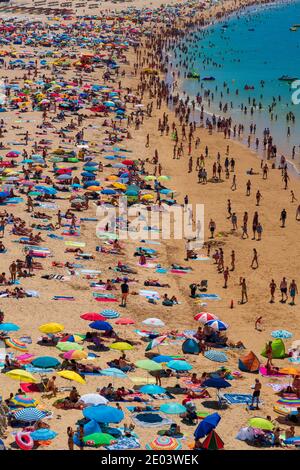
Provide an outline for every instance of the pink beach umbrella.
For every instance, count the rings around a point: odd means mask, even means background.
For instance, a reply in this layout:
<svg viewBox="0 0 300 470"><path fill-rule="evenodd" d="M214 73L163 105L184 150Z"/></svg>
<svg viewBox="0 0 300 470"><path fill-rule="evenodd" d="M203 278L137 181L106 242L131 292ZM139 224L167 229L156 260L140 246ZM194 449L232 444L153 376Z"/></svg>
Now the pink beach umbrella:
<svg viewBox="0 0 300 470"><path fill-rule="evenodd" d="M128 325L136 323L131 319L129 318L119 318L115 323L119 325Z"/></svg>

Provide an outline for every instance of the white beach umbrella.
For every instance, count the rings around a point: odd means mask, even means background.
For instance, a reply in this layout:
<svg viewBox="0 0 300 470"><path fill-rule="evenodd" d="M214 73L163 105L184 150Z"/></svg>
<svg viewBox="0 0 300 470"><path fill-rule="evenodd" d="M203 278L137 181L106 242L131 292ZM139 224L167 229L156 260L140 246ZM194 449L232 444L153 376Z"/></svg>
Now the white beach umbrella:
<svg viewBox="0 0 300 470"><path fill-rule="evenodd" d="M147 318L146 320L142 321L142 323L148 326L162 327L165 326L165 323L161 320L157 318Z"/></svg>

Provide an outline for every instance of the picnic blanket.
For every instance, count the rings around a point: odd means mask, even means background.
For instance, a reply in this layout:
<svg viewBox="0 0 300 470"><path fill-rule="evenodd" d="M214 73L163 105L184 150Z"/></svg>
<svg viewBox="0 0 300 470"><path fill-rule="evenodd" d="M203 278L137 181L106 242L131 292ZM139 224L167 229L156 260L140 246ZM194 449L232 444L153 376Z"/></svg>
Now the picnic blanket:
<svg viewBox="0 0 300 470"><path fill-rule="evenodd" d="M133 449L137 449L141 447L139 441L134 437L121 437L123 438L119 438L115 444L112 444L108 446L105 446L105 449L110 450L122 450Z"/></svg>
<svg viewBox="0 0 300 470"><path fill-rule="evenodd" d="M162 413L156 411L154 412L144 412L136 413L132 415L132 419L135 423L137 425L143 427L160 427L168 425L170 425L174 422L172 420L164 416Z"/></svg>

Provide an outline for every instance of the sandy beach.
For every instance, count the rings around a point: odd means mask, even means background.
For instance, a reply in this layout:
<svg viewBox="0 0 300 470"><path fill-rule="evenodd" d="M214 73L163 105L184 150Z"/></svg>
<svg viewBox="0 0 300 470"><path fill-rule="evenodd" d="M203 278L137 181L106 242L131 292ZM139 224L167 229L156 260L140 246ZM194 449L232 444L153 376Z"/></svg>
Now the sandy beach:
<svg viewBox="0 0 300 470"><path fill-rule="evenodd" d="M40 325L52 322L63 324L65 334L86 334L90 324L79 317L85 313L113 309L123 317L132 319L134 324L126 326L116 325L116 319L107 319L121 338L135 343L132 350L124 351L131 364L145 358L146 341L135 331L147 329L141 321L154 317L162 320L166 326L158 329L160 335L169 333L163 343L149 352L171 356L179 356L193 366L191 373L213 372L224 366L231 372L230 389L221 391L236 394L252 394L255 379L260 379L262 403L259 410L249 409L246 404L228 404L220 409L216 404L216 389L208 388L209 398L193 400L198 412L218 412L221 418L216 431L223 441L225 450L256 449L235 437L252 417L270 418L284 431L290 427L273 408L279 397L270 385L289 384L289 375L268 377L239 371L238 359L252 350L263 366L267 360L261 353L274 330L288 330L293 336L284 341L286 353L298 336L300 326L298 294L293 305L281 302L280 283L285 276L289 287L292 280L299 283L299 249L296 214L300 196L299 181L290 173L286 190L282 171L267 160L268 176L264 180L260 157L241 143L241 139L227 138L214 127L211 133L204 124L198 123L193 133L190 156L175 109L157 91L165 76L158 48L165 46L162 31L169 31L169 45L177 34L175 28L183 31L189 27L190 13L198 9L192 2L179 7L182 15L175 20L171 14L172 32L164 10L161 23L155 15L139 24L135 12L127 12L118 23L117 16L98 22L113 25L113 31L97 28L97 20L85 34L74 18L58 21L41 16L40 21L46 25L60 24L52 33L65 33L74 39L72 43L43 44L1 44L2 59L0 78L5 85L19 84L24 94L14 104L11 98L19 95L16 87L7 97L6 112L1 113L1 161L15 161L18 185L14 182L13 195L23 200L12 204L3 197L2 220L10 214L25 221L27 229L34 224L54 224L55 230L32 230L35 237L39 231L42 239L37 245L48 249L50 254L39 260L43 269L33 269L34 276L20 278L20 288L39 293L37 298L1 298L0 308L4 313L4 322L17 324L21 329L8 335L19 340L29 335L28 352L35 357L48 356L64 359L57 348L38 344L41 337ZM79 218L97 218L97 200L112 202L112 196L98 192L83 211L74 211L79 237L63 235L69 228L56 226L58 209L63 215L71 206L70 197L88 195L81 176L88 156L99 165L95 177L102 188L111 188L111 174L118 175L120 170L106 165L115 163L104 158L114 154L136 161L134 169L142 179L157 172L169 177L161 183L171 190L178 205L183 206L186 194L193 207L204 204L204 247L197 250L198 256L207 257L207 242L212 243L208 260L186 260L186 240L160 239L158 246L130 240L120 241L122 255L96 252L96 247L112 248L112 240L96 237L96 222ZM227 363L212 362L202 354L195 355L182 353L183 333L203 325L193 319L201 311L213 313L228 326L226 350ZM44 420L57 435L47 446L40 445L40 450L66 450L68 446L67 427L76 428L76 422L83 417L81 409L57 409L52 403L69 395L69 391L58 391L57 396L48 398L46 393L27 393L39 402L38 409L51 411L52 417ZM112 382L115 389L122 387L136 389L154 379L146 370L136 368L123 379L98 375L85 377L85 384L67 381L53 372L58 387L76 387L80 395L92 393ZM127 277L138 281L130 284L127 308L120 307L120 282L115 284L117 302L96 302L93 293L104 291L91 288L91 282L116 278L120 273L114 270L120 261L137 271ZM33 212L27 212L28 194L24 181L32 181L34 186L43 185L47 176L60 188L55 197L41 202L54 204L54 209L36 205L33 210L43 212L52 217L48 221L32 217ZM19 221L6 224L2 241L7 251L0 254L1 270L9 280L11 264L18 259L25 260L24 244L16 242L22 235L12 234L13 224L19 226ZM62 191L54 174L53 157L57 148L75 152L78 162L56 162L60 169L73 167L72 176L80 179L80 187ZM91 85L103 85L116 92L125 107L125 119L118 121L111 110L93 112L89 108L99 105L99 95L91 93ZM98 53L119 63L118 75L113 71L104 79L107 64L89 71L73 65L83 54L93 56ZM141 450L157 436L157 431L168 427L149 428L136 425L127 406L137 404L118 401L125 415L118 427L134 422ZM205 9L191 17L194 24L209 20L253 2L229 1ZM9 378L4 369L0 375L0 394L4 400L20 389L20 381ZM155 305L139 294L147 279L157 279L170 287L147 287L160 293L160 298ZM192 448L195 426L186 425L178 415L166 415L181 427L183 449ZM66 108L63 122L54 120L64 109L58 104L65 101L68 88L76 96L81 94L82 106L79 111ZM108 349L81 363L91 363L103 369L110 367L107 363L119 357L121 352ZM31 164L21 163L22 155L11 158L6 156L9 152L26 150L23 159L44 152L45 161L36 175ZM207 293L218 295L218 300L190 298L190 285L207 279ZM85 35L86 42L102 33L124 48L110 48L107 44L79 46L78 37ZM152 267L140 266L134 254L139 246L157 249L156 259L147 261ZM207 145L208 151L205 161L208 184L198 183L197 157L204 153ZM84 242L83 252L92 254L92 259L78 259L78 253L66 252L67 241ZM224 269L219 269L212 256L221 247L224 252L224 268L229 267L228 288L224 288ZM14 433L20 430L9 425L1 438L7 448L17 449ZM33 60L42 49L45 53L31 69L8 65L10 60ZM256 210L263 229L261 241L252 239L252 220ZM182 142L183 156L173 159L174 140L172 134L172 122L178 131L178 148ZM162 379L162 387L173 390L178 381L182 386L187 379L174 376ZM105 1L100 10L106 18L108 9L124 10L134 3L111 4ZM135 3L135 7L153 9L172 2L153 1L150 5L142 0ZM219 152L222 169L221 180L211 180ZM237 230L232 230L232 222L227 210L228 198L237 217ZM287 357L273 360L274 366L280 368L294 366ZM161 304L165 292L170 299L174 294L180 303L169 307ZM249 238L242 239L243 215L246 211L249 217L248 228ZM248 302L241 304L241 278L246 278ZM225 178L225 157L235 160L235 169ZM172 264L193 268L183 273L169 272ZM270 304L270 284L273 278L276 284L275 302ZM209 222L212 218L216 225L214 239L210 240ZM258 269L251 268L254 247L258 254ZM53 82L51 92L47 94L39 82ZM12 291L16 286L2 282L0 292ZM286 227L282 228L280 218L283 208L287 211ZM80 269L102 271L92 279ZM23 352L7 347L5 351L15 358ZM187 393L174 394L173 402L181 403ZM44 274L65 276L66 280L41 278ZM157 130L167 114L169 129ZM44 106L33 100L38 93L43 93ZM235 251L235 269L231 271L231 250ZM7 177L2 174L2 191L7 191ZM35 27L27 25L28 36L34 38ZM53 300L54 296L71 296L74 300ZM169 271L165 274L156 272L158 263ZM189 118L192 123L200 112L191 110ZM255 320L262 316L261 331L255 328ZM236 174L237 190L231 190L233 174ZM155 201L156 195L150 178L152 199L148 207ZM251 183L251 196L245 196L248 179ZM115 339L106 337L102 343L108 347ZM160 406L166 401L154 399L150 405ZM84 340L84 351L95 352ZM62 61L71 62L66 67L59 62L62 49ZM256 197L258 189L262 196L258 207ZM240 341L246 349L231 347ZM155 69L158 74L144 73L145 69ZM38 144L42 139L50 139L49 145ZM68 268L65 262L83 265ZM32 195L33 202L40 202L39 195ZM46 55L47 49L55 52L49 59ZM155 154L159 157L156 165L151 162ZM12 11L6 11L8 19L16 14ZM180 93L179 85L169 92ZM39 383L41 374L32 373ZM84 115L83 121L78 124L78 115ZM40 62L43 58L48 62L43 68ZM20 23L17 27L20 36L23 28ZM120 137L119 141L113 142L112 135ZM194 159L189 171L189 156ZM104 91L100 99L109 99ZM64 239L50 238L51 233ZM291 189L296 199L291 203ZM78 15L92 13L79 10ZM130 38L137 44L127 45ZM22 56L24 50L33 55ZM1 37L8 34L1 28ZM63 217L62 224L71 223ZM84 136L77 135L84 128Z"/></svg>

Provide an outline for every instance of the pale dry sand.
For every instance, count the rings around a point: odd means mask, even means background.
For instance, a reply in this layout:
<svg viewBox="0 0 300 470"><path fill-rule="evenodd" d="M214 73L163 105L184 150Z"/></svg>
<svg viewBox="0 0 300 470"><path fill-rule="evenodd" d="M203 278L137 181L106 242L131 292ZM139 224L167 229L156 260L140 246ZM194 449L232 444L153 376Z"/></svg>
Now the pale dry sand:
<svg viewBox="0 0 300 470"><path fill-rule="evenodd" d="M198 325L192 318L200 309L189 297L189 285L193 280L208 279L209 291L221 295L222 301L208 303L207 310L213 312L230 325L228 335L231 341L242 340L248 350L252 350L261 358L260 353L272 330L284 327L292 332L296 340L300 325L298 299L295 306L281 305L278 292L275 305L269 304L269 283L273 277L278 285L283 276L297 281L299 252L298 233L299 228L295 218L297 203L290 204L289 191L284 191L280 170L271 170L268 180L264 181L260 172L260 161L255 154L236 141L230 141L230 155L235 157L238 187L236 192L230 191L231 179L219 184L198 185L196 172L187 174L188 164L186 156L180 160L172 160L172 143L170 137L160 137L157 128L158 119L162 117L163 112L168 112L170 123L173 119L171 112L164 108L156 110L155 105L152 118L146 118L144 126L138 131L129 128L134 138L126 143L126 147L132 150L134 158L151 158L157 148L164 173L171 176L170 186L178 192L177 200L182 203L184 195L188 193L191 202L205 204L205 238L208 238L208 223L211 216L216 221L217 231L227 233L218 239L224 241L225 265L229 264L229 256L232 249L236 251L236 269L229 279L229 289L223 289L223 275L217 273L212 261L204 262L190 261L193 272L184 276L160 275L159 280L170 283L171 289L156 289L163 293L176 294L182 304L171 308L151 305L139 296L130 295L126 311L116 307L122 315L132 317L137 323L132 327L115 327L118 332L128 338L137 340L138 336L133 331L146 317L159 317L167 324L167 330L196 329ZM14 337L30 335L33 341L29 349L32 354L58 356L59 351L55 348L46 348L35 344L40 335L38 326L49 321L64 323L66 332L83 333L88 329L86 323L78 317L86 311L99 311L103 308L115 308L114 304L98 304L93 300L88 281L79 277L65 283L41 280L39 275L47 273L64 273L63 269L50 267L52 261L74 261L74 255L64 253L64 243L48 238L44 232L45 243L51 250L54 256L42 262L44 271L35 271L35 278L22 280L22 287L38 290L41 298L20 300L8 299L1 300L1 308L5 313L5 321L15 322L23 328ZM270 380L262 378L263 387L262 396L264 404L260 412L248 412L243 405L233 405L228 409L219 411L222 417L217 431L224 441L226 449L250 449L247 445L235 439L236 434L240 427L245 425L249 417L270 415L274 418L273 406L277 398L270 387L265 386ZM40 402L41 406L54 412L50 427L60 434L47 449L67 449L66 428L82 417L82 412L74 410L63 411L50 407L54 400L43 398ZM209 134L200 128L197 132L201 139L200 153L208 145L210 154L207 166L210 177L212 165L218 151L224 156L227 143L222 134ZM162 241L159 251L159 262L166 267L172 262L185 263L184 241ZM240 228L243 211L249 211L249 240L241 240L241 230L236 234L231 234L231 224L226 218L226 202L230 197L233 209L238 215ZM255 209L255 193L258 188L264 197L258 210L264 230L261 242L251 240L251 219ZM109 266L114 266L119 258L96 254L95 261L84 263L88 269L102 269L101 279L113 277ZM1 257L1 271L8 271L9 264L17 258L21 258L22 245L15 244L6 229L4 241L10 251ZM81 225L81 240L86 241L87 251L93 253L99 242L95 235L95 223L86 222ZM203 371L215 371L218 365L201 356L185 356L200 376ZM232 381L232 392L250 393L255 376L244 373L242 379ZM87 377L87 385L77 387L80 393L92 392L109 382L109 378ZM4 398L18 389L18 383L0 374L0 391ZM156 436L156 429L135 427L142 447ZM104 133L87 127L88 124L100 124L100 120L93 119L85 122L87 140L101 142ZM241 276L247 277L249 301L246 305L238 305L240 294L239 280ZM129 54L130 65L125 67L126 77L122 82L136 90L139 81L131 75L131 66L134 62L134 55ZM252 197L245 197L246 170L252 167L260 174L252 177ZM41 118L40 113L30 112L20 116L26 120L36 120L26 125L35 139L35 125ZM140 283L131 287L131 291L142 288L144 279L156 276L150 269L138 268ZM144 357L145 343L141 342L140 346L126 354L133 361ZM228 367L232 370L237 370L239 353L228 349ZM105 369L108 360L118 356L117 352L102 353L95 362ZM126 247L126 260L133 267L137 259L132 257L136 243L130 242ZM24 212L24 203L8 209L32 223L30 216ZM258 249L260 267L256 271L250 268L253 247ZM181 354L181 345L160 347L161 354ZM287 228L281 230L279 220L280 211L284 207L288 210ZM52 301L52 295L75 295L76 302ZM259 315L263 316L263 332L254 331L254 321ZM19 117L14 111L4 116L9 128ZM183 446L190 442L193 428L181 425L187 437ZM299 182L291 178L290 186L299 198ZM1 76L22 76L23 72L1 71ZM3 141L18 140L11 128ZM130 380L119 381L114 379L114 385L134 386ZM177 383L175 379L164 379L162 385L171 386ZM53 148L57 148L58 138L48 132L48 137L53 140ZM96 216L92 205L89 211L78 216ZM14 439L9 428L6 445L12 444ZM145 149L145 136L150 133L150 148ZM92 74L87 77L88 81L99 81L99 76ZM275 361L275 366L289 365L287 360ZM145 372L137 370L131 376L148 376ZM58 201L62 210L68 207L68 201ZM201 400L196 400L198 409L205 410ZM58 377L58 386L70 385ZM126 417L125 422L130 422L130 416L122 404ZM110 174L108 168L100 178ZM234 308L230 309L231 298L234 302ZM70 77L72 72L65 75Z"/></svg>

